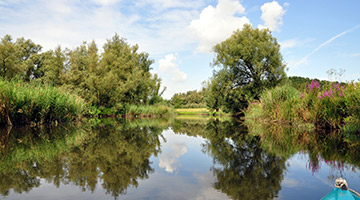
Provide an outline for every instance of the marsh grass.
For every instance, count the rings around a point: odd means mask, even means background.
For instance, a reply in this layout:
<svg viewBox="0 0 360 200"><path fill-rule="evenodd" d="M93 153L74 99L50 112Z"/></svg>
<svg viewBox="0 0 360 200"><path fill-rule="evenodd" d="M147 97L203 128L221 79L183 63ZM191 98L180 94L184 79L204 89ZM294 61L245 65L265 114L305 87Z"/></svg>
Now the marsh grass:
<svg viewBox="0 0 360 200"><path fill-rule="evenodd" d="M18 81L8 81L0 80L0 124L4 125L23 124L37 124L65 122L73 120L81 116L85 106L85 102L77 96L67 93L59 88L41 85L31 84Z"/></svg>
<svg viewBox="0 0 360 200"><path fill-rule="evenodd" d="M157 105L129 105L126 109L125 114L126 112L126 116L141 117L163 116L172 114L173 113L171 108L168 106L159 104Z"/></svg>
<svg viewBox="0 0 360 200"><path fill-rule="evenodd" d="M245 112L245 122L249 124L261 121L266 122L278 122L292 124L312 124L312 127L319 129L342 129L347 132L360 133L360 88L358 83L348 83L343 86L339 84L332 84L321 86L317 81L312 81L304 91L300 92L289 84L281 85L262 93L259 101L251 103L249 107Z"/></svg>

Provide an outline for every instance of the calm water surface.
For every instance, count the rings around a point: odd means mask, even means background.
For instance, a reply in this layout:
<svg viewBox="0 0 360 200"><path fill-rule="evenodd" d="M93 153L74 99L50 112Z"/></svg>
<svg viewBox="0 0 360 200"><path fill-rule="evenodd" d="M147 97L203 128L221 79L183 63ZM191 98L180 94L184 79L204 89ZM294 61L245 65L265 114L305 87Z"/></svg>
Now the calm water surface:
<svg viewBox="0 0 360 200"><path fill-rule="evenodd" d="M37 129L21 129L1 130L0 183L0 199L265 199L319 199L332 190L335 179L342 176L347 179L350 188L360 191L360 156L358 152L360 143L354 136L343 136L343 134L323 132L308 132L304 130L295 130L291 127L256 127L246 128L238 122L230 121L176 119L165 120L108 121L62 127L52 127Z"/></svg>

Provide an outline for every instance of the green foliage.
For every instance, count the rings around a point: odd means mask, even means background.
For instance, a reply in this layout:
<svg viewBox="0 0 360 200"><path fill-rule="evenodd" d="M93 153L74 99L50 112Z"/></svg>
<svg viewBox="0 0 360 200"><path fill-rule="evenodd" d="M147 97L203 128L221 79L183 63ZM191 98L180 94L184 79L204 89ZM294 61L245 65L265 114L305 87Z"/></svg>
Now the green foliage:
<svg viewBox="0 0 360 200"><path fill-rule="evenodd" d="M39 60L38 54L42 47L34 43L30 40L25 40L24 38L20 38L13 42L10 35L6 35L1 39L0 46L0 76L8 80L9 80L17 76L22 78L27 81L29 81L33 77L37 75L36 71L38 66Z"/></svg>
<svg viewBox="0 0 360 200"><path fill-rule="evenodd" d="M254 29L249 25L245 25L243 29L234 32L232 36L214 47L215 57L213 65L221 68L215 72L210 85L210 92L214 90L215 94L210 94L208 103L211 108L220 107L216 104L222 105L226 110L235 113L241 112L246 107L249 100L258 99L260 94L264 89L274 87L286 77L284 70L285 66L282 61L282 57L280 53L280 46L269 30ZM221 99L215 99L222 95ZM216 94L221 91L221 95Z"/></svg>
<svg viewBox="0 0 360 200"><path fill-rule="evenodd" d="M46 123L55 122L62 122L72 120L78 117L82 114L83 110L85 104L83 100L76 96L67 93L58 88L47 86L46 87L33 84L29 84L19 81L8 81L0 80L0 124L5 124L9 125L14 124Z"/></svg>
<svg viewBox="0 0 360 200"><path fill-rule="evenodd" d="M276 121L280 121L286 123L309 123L318 128L324 128L328 129L341 128L350 132L359 132L358 125L357 125L360 120L360 109L358 105L360 104L360 92L359 85L352 83L344 84L334 83L321 86L318 82L313 80L306 88L304 92L300 92L289 84L285 84L266 91L260 96L260 101L251 104L245 114L245 118L248 122L261 120L269 122Z"/></svg>
<svg viewBox="0 0 360 200"><path fill-rule="evenodd" d="M178 93L174 94L170 101L171 105L173 105L175 109L176 108L201 108L205 107L204 100L205 91L204 89L200 91L195 90L186 92L187 93Z"/></svg>
<svg viewBox="0 0 360 200"><path fill-rule="evenodd" d="M141 116L162 116L171 114L172 112L171 108L169 106L163 105L157 104L159 105L131 105L126 108L126 115L131 116L136 116L134 117Z"/></svg>
<svg viewBox="0 0 360 200"><path fill-rule="evenodd" d="M155 74L150 73L151 65L154 61L150 59L148 53L138 52L138 45L133 46L127 43L125 39L121 38L116 34L104 44L103 51L100 56L97 46L94 41L87 43L85 42L81 45L73 50L63 49L59 46L53 50L51 50L41 53L41 46L23 38L18 39L13 43L11 36L7 35L1 39L0 48L0 76L7 80L15 78L27 82L35 82L45 86L49 85L65 89L80 96L92 106L96 106L101 113L117 114L122 112L124 114L128 105L152 105L161 104L165 102L161 96L166 88L161 89L161 79ZM90 107L89 116L95 116L99 114L98 110Z"/></svg>
<svg viewBox="0 0 360 200"><path fill-rule="evenodd" d="M334 82L331 82L326 80L312 79L303 77L293 76L289 76L288 79L293 87L300 91L303 91L308 88L308 84L313 80L319 82L319 84L324 86L325 85L330 85ZM337 83L336 81L335 83Z"/></svg>

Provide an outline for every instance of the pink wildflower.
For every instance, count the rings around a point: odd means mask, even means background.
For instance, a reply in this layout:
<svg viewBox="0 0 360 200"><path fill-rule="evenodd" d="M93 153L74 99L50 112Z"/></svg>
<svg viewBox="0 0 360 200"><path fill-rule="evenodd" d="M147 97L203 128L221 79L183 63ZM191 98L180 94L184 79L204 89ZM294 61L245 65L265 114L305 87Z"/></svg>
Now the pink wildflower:
<svg viewBox="0 0 360 200"><path fill-rule="evenodd" d="M326 91L324 91L324 97L328 96L328 92Z"/></svg>
<svg viewBox="0 0 360 200"><path fill-rule="evenodd" d="M302 91L300 94L300 98L304 98L305 96L305 95Z"/></svg>
<svg viewBox="0 0 360 200"><path fill-rule="evenodd" d="M319 94L318 99L322 99L322 96L320 95Z"/></svg>

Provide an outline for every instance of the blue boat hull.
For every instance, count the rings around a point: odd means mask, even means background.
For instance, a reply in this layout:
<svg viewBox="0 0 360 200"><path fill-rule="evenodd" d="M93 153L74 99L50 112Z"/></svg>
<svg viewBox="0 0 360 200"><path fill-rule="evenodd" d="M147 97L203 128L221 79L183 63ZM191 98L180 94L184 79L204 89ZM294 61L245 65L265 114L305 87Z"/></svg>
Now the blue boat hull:
<svg viewBox="0 0 360 200"><path fill-rule="evenodd" d="M360 197L353 193L348 190L342 190L338 188L334 188L334 190L333 190L321 199L322 200L360 200Z"/></svg>

